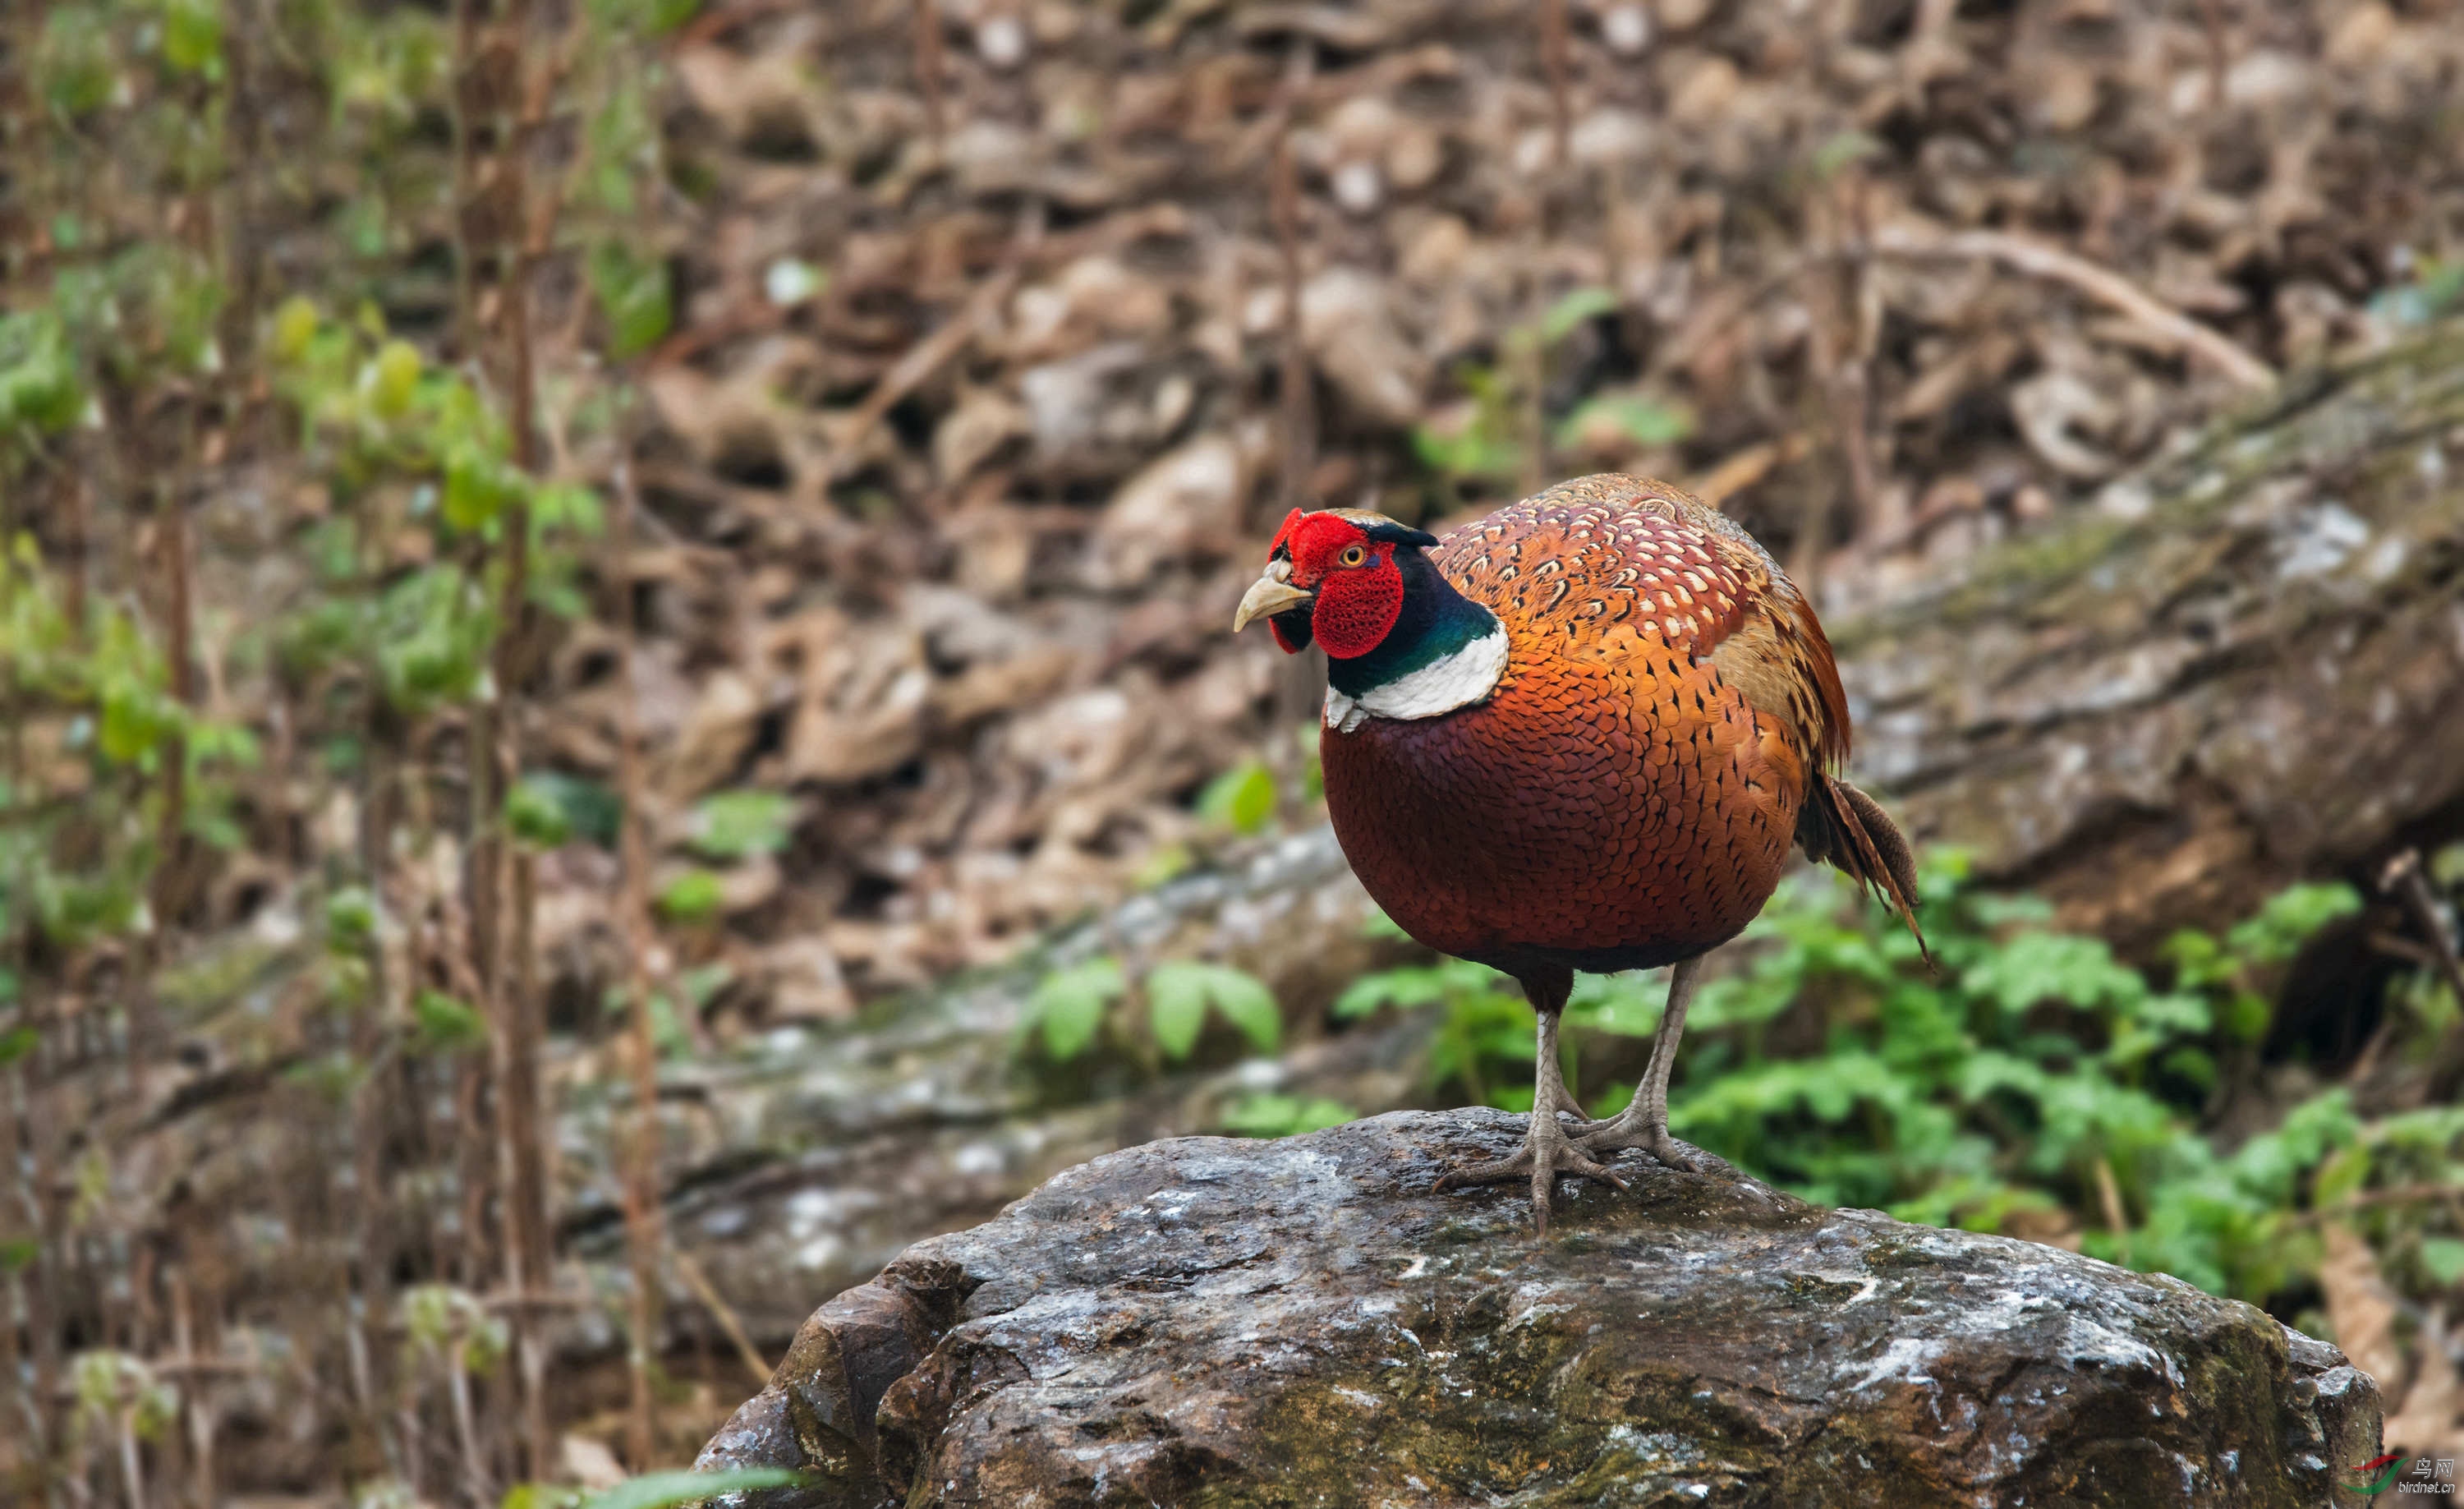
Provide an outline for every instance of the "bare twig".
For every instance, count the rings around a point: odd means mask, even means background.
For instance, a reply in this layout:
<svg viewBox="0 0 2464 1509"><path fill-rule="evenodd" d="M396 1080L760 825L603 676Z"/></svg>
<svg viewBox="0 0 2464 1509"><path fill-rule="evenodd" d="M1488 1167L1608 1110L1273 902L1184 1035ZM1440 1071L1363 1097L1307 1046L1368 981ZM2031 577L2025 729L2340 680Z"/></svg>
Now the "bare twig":
<svg viewBox="0 0 2464 1509"><path fill-rule="evenodd" d="M656 1054L649 975L648 849L634 667L635 636L631 562L632 520L639 503L628 458L618 463L615 474L617 499L610 542L611 576L617 591L617 755L622 866L619 921L626 952L628 1020L627 1057L634 1105L625 1151L624 1214L630 1268L628 1371L630 1380L628 1452L634 1471L647 1470L655 1450L655 1421L650 1371L656 1343L659 1255L663 1237L657 1170Z"/></svg>
<svg viewBox="0 0 2464 1509"><path fill-rule="evenodd" d="M751 1340L738 1315L726 1301L698 1264L688 1253L679 1248L673 1255L679 1275L717 1320L759 1387L767 1387L774 1369Z"/></svg>
<svg viewBox="0 0 2464 1509"><path fill-rule="evenodd" d="M2459 957L2457 942L2451 933L2423 870L2418 850L2409 848L2393 857L2381 872L2378 882L2380 890L2402 900L2431 941L2434 963L2459 1003L2464 1003L2464 957Z"/></svg>
<svg viewBox="0 0 2464 1509"><path fill-rule="evenodd" d="M2115 1234L2121 1262L2126 1267L2130 1260L2129 1224L2118 1184L2108 1160L2100 1158L2092 1165L2101 1209L2108 1228Z"/></svg>
<svg viewBox="0 0 2464 1509"><path fill-rule="evenodd" d="M1869 384L1859 319L1860 291L1864 276L1861 177L1852 164L1811 208L1822 240L1837 246L1841 255L1818 257L1807 264L1804 292L1808 311L1811 352L1846 475L1857 530L1870 529L1877 510L1878 484L1872 453ZM1823 487L1809 490L1790 569L1800 588L1812 592L1830 529L1831 493Z"/></svg>
<svg viewBox="0 0 2464 1509"><path fill-rule="evenodd" d="M1876 233L1869 245L1875 253L1906 258L1991 259L2026 274L2062 282L2159 334L2174 345L2208 362L2240 386L2255 390L2271 388L2278 378L2275 370L2231 339L2167 305L2121 275L2057 247L2007 232L1973 231L1932 235L1890 226Z"/></svg>
<svg viewBox="0 0 2464 1509"><path fill-rule="evenodd" d="M945 140L946 124L943 87L944 78L943 43L939 19L935 0L912 0L911 22L913 33L914 66L925 106L931 140L937 152Z"/></svg>
<svg viewBox="0 0 2464 1509"><path fill-rule="evenodd" d="M2208 108L2211 111L2222 110L2227 99L2230 56L2229 37L2222 0L2199 0L2202 24L2208 55Z"/></svg>
<svg viewBox="0 0 2464 1509"><path fill-rule="evenodd" d="M1543 0L1540 20L1540 45L1551 96L1553 166L1562 171L1570 160L1571 112L1571 43L1565 0Z"/></svg>
<svg viewBox="0 0 2464 1509"><path fill-rule="evenodd" d="M1285 510L1307 506L1315 438L1311 369L1305 339L1303 309L1302 213L1297 168L1291 137L1302 97L1307 93L1313 66L1313 55L1306 44L1295 44L1284 80L1269 188L1270 210L1280 255L1283 297L1280 372L1282 433L1281 505Z"/></svg>
<svg viewBox="0 0 2464 1509"><path fill-rule="evenodd" d="M1811 440L1801 431L1781 438L1753 445L1726 457L1706 473L1686 484L1687 490L1707 506L1717 508L1742 491L1756 484L1776 468L1801 459L1811 447Z"/></svg>
<svg viewBox="0 0 2464 1509"><path fill-rule="evenodd" d="M473 705L470 718L471 823L471 918L491 1036L505 1292L516 1301L512 1321L525 1450L530 1476L548 1477L556 1460L545 1400L545 1345L533 1300L543 1296L552 1276L539 1063L541 1030L533 977L534 863L503 829L504 801L521 768L520 690L527 667L527 623L531 570L529 507L517 498L500 517L495 640L490 650L492 691ZM491 56L530 57L533 10L530 0L505 0L485 50L457 33L456 92L500 117L495 174L511 215L500 228L499 314L504 322L513 462L532 477L541 473L530 299L532 273L558 206L554 195L534 207L530 188L530 161L564 64L561 44L539 72L517 68L509 100L478 92L475 73Z"/></svg>
<svg viewBox="0 0 2464 1509"><path fill-rule="evenodd" d="M2288 1218L2292 1225L2304 1225L2332 1220L2368 1209L2385 1206L2439 1203L2464 1209L2464 1185L2421 1183L2358 1191L2326 1206L2294 1214Z"/></svg>

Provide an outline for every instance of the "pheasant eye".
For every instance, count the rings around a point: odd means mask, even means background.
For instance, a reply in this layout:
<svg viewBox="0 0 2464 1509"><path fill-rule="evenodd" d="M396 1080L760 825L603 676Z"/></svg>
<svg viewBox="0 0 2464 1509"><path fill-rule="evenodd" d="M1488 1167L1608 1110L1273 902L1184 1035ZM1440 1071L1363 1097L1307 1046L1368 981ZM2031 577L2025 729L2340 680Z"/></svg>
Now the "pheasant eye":
<svg viewBox="0 0 2464 1509"><path fill-rule="evenodd" d="M1341 553L1339 560L1340 565L1347 567L1355 567L1363 564L1366 559L1365 549L1358 543L1346 547Z"/></svg>

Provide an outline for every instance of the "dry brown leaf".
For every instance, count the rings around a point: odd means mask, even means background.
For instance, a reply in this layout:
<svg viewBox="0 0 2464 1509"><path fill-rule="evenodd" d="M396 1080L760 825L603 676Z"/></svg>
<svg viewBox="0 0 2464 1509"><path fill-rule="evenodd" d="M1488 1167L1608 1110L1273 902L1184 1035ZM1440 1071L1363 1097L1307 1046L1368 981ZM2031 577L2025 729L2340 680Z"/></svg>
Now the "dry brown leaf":
<svg viewBox="0 0 2464 1509"><path fill-rule="evenodd" d="M2459 1430L2458 1411L2464 1411L2464 1387L2459 1387L2458 1373L2450 1349L2453 1342L2447 1329L2443 1307L2432 1305L2415 1341L2416 1372L2400 1407L2387 1412L2382 1435L2388 1448L2441 1458L2464 1457L2464 1430Z"/></svg>
<svg viewBox="0 0 2464 1509"><path fill-rule="evenodd" d="M2374 1252L2365 1241L2342 1223L2330 1222L2322 1230L2325 1251L2318 1277L2326 1301L2334 1341L2355 1366L2378 1382L2383 1398L2393 1398L2405 1375L2404 1361L2394 1336L2397 1308L2394 1297L2383 1279Z"/></svg>

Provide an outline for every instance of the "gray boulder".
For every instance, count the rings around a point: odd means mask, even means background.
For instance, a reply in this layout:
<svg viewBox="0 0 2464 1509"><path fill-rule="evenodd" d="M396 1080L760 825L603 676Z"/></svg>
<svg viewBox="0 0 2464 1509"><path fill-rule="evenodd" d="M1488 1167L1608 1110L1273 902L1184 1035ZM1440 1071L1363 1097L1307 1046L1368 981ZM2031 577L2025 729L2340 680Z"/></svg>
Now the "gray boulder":
<svg viewBox="0 0 2464 1509"><path fill-rule="evenodd" d="M1630 1194L1561 1183L1558 1229L1535 1240L1518 1187L1432 1195L1446 1166L1512 1150L1519 1117L1400 1112L1279 1143L1185 1138L1126 1149L1059 1174L983 1227L917 1243L873 1281L836 1297L807 1320L777 1375L705 1448L701 1466L787 1465L813 1473L807 1486L766 1496L776 1505L2329 1505L2347 1469L2378 1452L2377 1387L2335 1351L2244 1304L2042 1245L1902 1224L1875 1211L1818 1209L1743 1176L1675 1173L1624 1154Z"/></svg>

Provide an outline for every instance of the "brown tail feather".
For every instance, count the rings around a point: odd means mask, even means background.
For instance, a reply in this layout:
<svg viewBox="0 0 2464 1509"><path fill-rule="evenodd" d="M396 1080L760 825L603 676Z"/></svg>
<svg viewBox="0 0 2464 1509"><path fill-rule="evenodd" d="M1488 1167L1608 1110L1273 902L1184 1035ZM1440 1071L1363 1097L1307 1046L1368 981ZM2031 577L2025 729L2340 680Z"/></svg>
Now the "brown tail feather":
<svg viewBox="0 0 2464 1509"><path fill-rule="evenodd" d="M1904 836L1878 802L1842 780L1816 774L1799 817L1795 838L1813 861L1830 864L1860 882L1880 890L1911 931L1929 968L1934 963L1915 914L1919 899L1913 854Z"/></svg>

